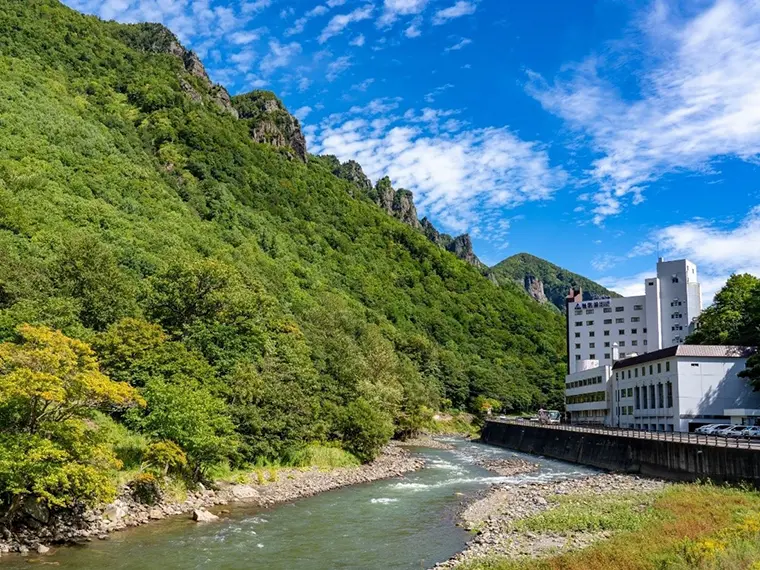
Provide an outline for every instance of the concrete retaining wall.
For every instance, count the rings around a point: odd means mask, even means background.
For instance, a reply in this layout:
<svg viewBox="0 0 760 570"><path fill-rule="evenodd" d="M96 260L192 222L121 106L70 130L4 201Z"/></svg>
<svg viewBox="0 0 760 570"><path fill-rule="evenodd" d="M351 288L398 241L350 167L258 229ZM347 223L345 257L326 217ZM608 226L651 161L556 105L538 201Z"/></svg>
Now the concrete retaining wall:
<svg viewBox="0 0 760 570"><path fill-rule="evenodd" d="M750 482L760 488L760 451L665 441L650 440L546 428L538 426L509 424L496 422L486 422L481 436L484 442L524 452L614 471L620 471L673 480L690 481L709 479L718 482Z"/></svg>

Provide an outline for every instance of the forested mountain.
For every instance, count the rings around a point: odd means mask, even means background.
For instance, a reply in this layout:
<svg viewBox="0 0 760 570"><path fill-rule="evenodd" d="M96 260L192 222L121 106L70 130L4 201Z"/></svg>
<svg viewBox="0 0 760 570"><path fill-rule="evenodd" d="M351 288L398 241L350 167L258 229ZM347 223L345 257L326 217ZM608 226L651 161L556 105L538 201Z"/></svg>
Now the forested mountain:
<svg viewBox="0 0 760 570"><path fill-rule="evenodd" d="M284 456L308 441L336 442L366 460L394 433L412 432L439 406L471 407L478 396L495 398L513 410L561 406L564 369L563 319L553 309L538 307L511 283L498 288L475 267L435 244L410 209L411 197L382 180L373 188L356 164L308 155L298 122L272 93L258 92L233 97L209 80L199 59L161 25L120 25L81 15L53 0L0 0L0 341L13 348L5 361L0 351L0 378L11 369L18 379L48 368L31 366L35 354L87 354L91 345L97 362L76 360L89 375L97 365L110 379L137 389L128 399L145 405L121 409L128 397L97 399L111 418L148 438L176 442L198 468L215 461L247 462ZM4 390L0 380L0 433L13 434L24 408L51 394L41 389L32 396ZM0 446L22 450L33 442L21 436ZM45 434L60 446L73 445L51 427ZM43 326L87 344L69 344Z"/></svg>
<svg viewBox="0 0 760 570"><path fill-rule="evenodd" d="M565 300L569 291L573 287L581 287L583 292L583 299L587 300L603 296L619 297L618 294L581 275L571 272L541 258L525 253L520 253L507 258L491 268L488 273L499 285L515 283L523 287L533 298L542 303L551 303L564 313L565 309Z"/></svg>

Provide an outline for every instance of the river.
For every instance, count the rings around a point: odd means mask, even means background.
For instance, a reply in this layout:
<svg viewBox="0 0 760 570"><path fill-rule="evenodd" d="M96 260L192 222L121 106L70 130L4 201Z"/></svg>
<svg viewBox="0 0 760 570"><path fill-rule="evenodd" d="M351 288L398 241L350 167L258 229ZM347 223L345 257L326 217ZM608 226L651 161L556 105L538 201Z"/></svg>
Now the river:
<svg viewBox="0 0 760 570"><path fill-rule="evenodd" d="M225 507L231 512L217 523L197 524L182 516L112 534L108 541L94 541L83 546L58 548L50 555L0 558L0 570L29 568L29 562L36 560L66 569L144 570L207 569L231 570L257 568L270 570L397 569L423 569L449 558L463 548L470 534L455 525L461 502L494 483L554 480L581 476L594 471L586 468L458 439L447 439L454 447L452 451L416 448L412 451L427 459L426 467L405 477L343 488L266 509L248 507L241 504ZM479 458L499 459L518 456L540 464L539 471L507 478L496 476L477 465Z"/></svg>

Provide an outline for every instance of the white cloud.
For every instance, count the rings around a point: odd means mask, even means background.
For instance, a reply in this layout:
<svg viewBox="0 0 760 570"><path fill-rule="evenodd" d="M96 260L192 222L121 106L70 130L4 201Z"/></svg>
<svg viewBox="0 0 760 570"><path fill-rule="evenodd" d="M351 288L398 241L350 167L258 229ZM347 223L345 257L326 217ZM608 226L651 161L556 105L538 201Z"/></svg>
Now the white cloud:
<svg viewBox="0 0 760 570"><path fill-rule="evenodd" d="M425 10L429 0L384 0L383 12L377 23L378 27L386 27L390 26L401 16L414 15L419 14Z"/></svg>
<svg viewBox="0 0 760 570"><path fill-rule="evenodd" d="M537 143L522 140L505 126L446 132L444 126L457 112L437 109L409 110L401 116L394 114L399 105L399 100L379 99L361 107L354 107L347 113L333 115L307 131L310 145L314 152L334 154L343 160L356 159L373 181L389 174L396 186L412 190L421 212L432 214L450 231L479 231L482 235L487 224L504 210L529 201L550 199L555 191L565 184L565 174L561 169L552 167L545 149Z"/></svg>
<svg viewBox="0 0 760 570"><path fill-rule="evenodd" d="M362 34L360 34L348 43L353 46L360 47L364 45L365 43L365 36Z"/></svg>
<svg viewBox="0 0 760 570"><path fill-rule="evenodd" d="M287 44L281 44L275 38L269 42L269 53L265 56L261 62L260 69L263 74L269 74L279 68L287 66L293 58L301 52L301 45L295 42Z"/></svg>
<svg viewBox="0 0 760 570"><path fill-rule="evenodd" d="M434 90L428 93L424 96L424 100L428 103L433 103L437 97L437 96L446 91L455 87L452 83L448 83L434 89Z"/></svg>
<svg viewBox="0 0 760 570"><path fill-rule="evenodd" d="M375 82L375 78L369 78L357 84L351 86L351 89L362 92L366 92L369 87Z"/></svg>
<svg viewBox="0 0 760 570"><path fill-rule="evenodd" d="M249 2L242 2L241 9L243 13L255 13L259 12L272 5L272 0L256 0Z"/></svg>
<svg viewBox="0 0 760 570"><path fill-rule="evenodd" d="M645 295L645 290L644 283L646 278L652 278L655 274L655 270L624 277L602 277L596 281L608 289L626 297L632 296Z"/></svg>
<svg viewBox="0 0 760 570"><path fill-rule="evenodd" d="M293 115L302 122L304 121L306 117L310 114L313 109L309 106L303 106L294 111Z"/></svg>
<svg viewBox="0 0 760 570"><path fill-rule="evenodd" d="M326 77L328 81L332 82L342 73L353 65L349 56L342 56L328 64L327 68Z"/></svg>
<svg viewBox="0 0 760 570"><path fill-rule="evenodd" d="M344 29L352 23L357 22L371 18L374 8L373 4L366 4L365 6L358 8L347 14L341 14L334 16L323 30L318 39L319 43L324 43L329 39L334 36L341 34Z"/></svg>
<svg viewBox="0 0 760 570"><path fill-rule="evenodd" d="M414 38L419 37L422 33L420 29L422 22L422 18L418 17L413 19L409 26L405 29L404 33L407 38Z"/></svg>
<svg viewBox="0 0 760 570"><path fill-rule="evenodd" d="M459 0L453 5L447 8L439 10L433 17L433 25L439 25L444 24L450 20L469 15L474 14L476 10L476 6L475 3L464 0Z"/></svg>
<svg viewBox="0 0 760 570"><path fill-rule="evenodd" d="M302 92L307 90L310 86L312 82L310 79L305 77L301 77L298 81L298 85L297 86L299 91Z"/></svg>
<svg viewBox="0 0 760 570"><path fill-rule="evenodd" d="M754 162L760 153L760 46L760 1L719 0L690 20L681 18L661 2L656 3L641 27L639 35L628 40L628 50L613 53L616 59L593 57L571 67L551 83L532 73L527 90L547 109L566 120L569 125L584 134L600 157L592 162L588 180L598 186L592 197L596 222L600 223L608 216L619 214L629 203L636 204L642 201L645 188L665 174L686 171L710 171L712 163L728 156ZM620 70L630 73L622 82L638 81L638 95L622 94L615 85L621 83Z"/></svg>
<svg viewBox="0 0 760 570"><path fill-rule="evenodd" d="M328 0L327 2L327 6L331 8L342 6L344 4L345 4L346 0Z"/></svg>
<svg viewBox="0 0 760 570"><path fill-rule="evenodd" d="M444 49L444 51L448 52L453 51L457 51L462 49L468 45L472 43L472 40L468 38L462 38L460 41Z"/></svg>
<svg viewBox="0 0 760 570"><path fill-rule="evenodd" d="M291 27L284 31L284 35L288 37L299 34L303 32L307 23L312 19L316 17L321 16L329 12L329 8L323 5L319 5L305 13L302 17L296 20Z"/></svg>
<svg viewBox="0 0 760 570"><path fill-rule="evenodd" d="M243 45L251 43L259 39L260 35L257 31L241 31L231 34L229 38L231 43L237 45Z"/></svg>

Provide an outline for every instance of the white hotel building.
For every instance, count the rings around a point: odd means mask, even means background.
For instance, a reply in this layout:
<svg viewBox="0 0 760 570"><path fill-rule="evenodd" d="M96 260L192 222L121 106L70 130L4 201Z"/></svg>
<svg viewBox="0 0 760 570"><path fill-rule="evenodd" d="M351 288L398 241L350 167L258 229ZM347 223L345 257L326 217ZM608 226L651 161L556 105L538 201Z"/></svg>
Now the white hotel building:
<svg viewBox="0 0 760 570"><path fill-rule="evenodd" d="M688 260L664 261L661 257L657 263L657 273L655 277L645 279L645 294L639 296L598 299L583 301L582 291L572 290L566 301L568 357L568 370L571 374L593 367L612 364L612 348L617 344L621 360L632 354L642 354L682 343L687 335L690 327L702 311L701 294L696 265Z"/></svg>
<svg viewBox="0 0 760 570"><path fill-rule="evenodd" d="M631 297L582 300L582 291L572 291L567 300L568 374L566 378L566 408L570 422L653 431L693 431L697 426L710 423L760 424L760 392L753 392L746 381L738 376L754 349L750 347L681 345L702 308L696 265L686 260L666 262L660 259L657 264L657 276L645 279L645 295Z"/></svg>

